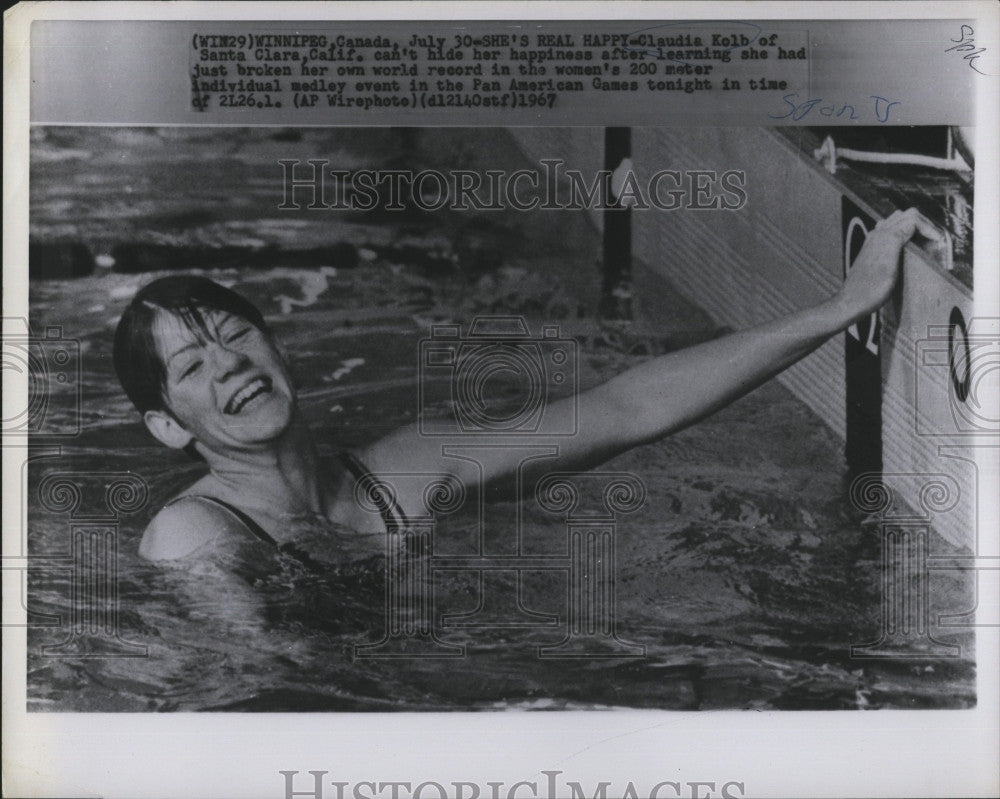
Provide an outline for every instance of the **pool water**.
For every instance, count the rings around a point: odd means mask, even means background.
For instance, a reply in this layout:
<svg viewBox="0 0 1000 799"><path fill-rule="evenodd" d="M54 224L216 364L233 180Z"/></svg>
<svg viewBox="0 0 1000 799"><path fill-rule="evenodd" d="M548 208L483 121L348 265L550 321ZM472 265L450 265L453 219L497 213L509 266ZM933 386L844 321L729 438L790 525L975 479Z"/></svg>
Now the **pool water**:
<svg viewBox="0 0 1000 799"><path fill-rule="evenodd" d="M883 586L878 522L852 510L845 496L842 443L778 383L770 383L694 427L616 458L601 470L636 474L646 488L643 507L616 520L616 634L641 657L623 657L598 645L589 658L541 658L538 649L560 643L566 635L568 574L543 570L496 573L482 588L471 571L436 571L433 584L435 633L442 643L465 649L461 658L358 658L355 647L379 641L387 627L385 543L309 517L286 520L320 568L309 568L250 539L233 551L166 566L146 563L136 553L143 528L162 503L203 474L203 467L155 443L118 389L110 359L111 336L120 312L139 286L158 275L101 271L89 277L31 283L31 326L59 325L81 347L81 408L54 407L45 421L51 431L70 430L79 419L82 432L53 451L36 438L28 471L28 551L36 564L67 554L77 519L40 501L46 475L72 471L85 486L87 508L100 506L108 474L131 474L149 489L143 506L102 523L117 539L117 635L88 630L62 650L74 606L72 574L64 568L32 568L28 582L28 709L35 711L345 711L611 708L754 709L963 708L976 704L974 635L932 628L936 639L962 647L955 658L852 659L849 647L879 638ZM265 268L219 267L205 272L261 305L286 353L322 454L362 445L415 418L418 407L418 349L432 322L464 322L482 313L524 314L533 333L553 321L578 342L580 383L585 389L679 342L718 334L708 323L672 338L648 336L640 325L601 325L591 314L598 273L578 268L599 252L599 238L584 220L564 214L544 224L529 215L433 228L395 220L331 221L354 240L362 257L352 264L303 265L293 250ZM69 232L99 252L112 246L115 187L99 185L107 137L114 137L138 175L149 133L79 130L37 141L35 150L49 154L33 171L32 234L43 236L66 224L66 206L90 198L89 209ZM519 534L524 553L557 555L566 551L566 525L530 500L486 502L483 536L491 552L508 552ZM224 185L215 187L220 207L198 194L189 204L214 208L212 219L125 219L124 226L173 246L188 246L209 228L222 237L248 236L246 218L220 209L231 196ZM518 592L525 609L557 623L534 627L445 627L441 618L472 612L486 595L511 600ZM435 529L434 554L472 554L480 535L477 507L470 500ZM975 587L959 573L937 572L930 577L931 618L972 608ZM436 412L446 412L447 386L434 384L428 400ZM92 146L97 164L50 155ZM234 158L275 141L253 132ZM197 134L202 149L236 139L204 131ZM317 235L312 217L296 229L294 214L280 230ZM154 155L178 174L197 167ZM946 555L954 548L934 536L932 551ZM152 180L137 201L157 203ZM514 387L498 386L500 401L513 398ZM168 145L184 139L181 132L169 131Z"/></svg>
<svg viewBox="0 0 1000 799"><path fill-rule="evenodd" d="M297 538L330 567L319 575L249 539L237 553L164 568L144 562L135 554L141 532L153 511L202 472L199 466L154 444L117 392L107 355L112 311L68 311L138 284L145 278L113 275L75 280L71 299L66 286L47 283L34 288L33 319L76 317L84 360L84 432L58 456L37 458L29 471L29 547L34 557L67 551L71 519L41 506L37 497L41 480L52 471L134 473L150 487L146 508L119 518L119 634L125 642L148 648L148 657L46 657L41 650L66 638L64 627L36 627L29 630L29 706L36 710L343 710L602 707L725 708L963 707L975 703L972 636L948 636L963 645L963 657L954 660L852 661L849 646L877 639L881 599L878 526L850 513L841 493L840 442L778 384L767 386L693 428L617 458L604 470L637 474L647 488L644 508L617 521L617 636L645 648L645 658L539 659L536 648L559 643L565 635L567 578L565 572L527 571L522 596L530 611L560 616L559 625L532 629L454 629L440 626L440 615L471 611L481 598L472 572L440 572L434 585L439 640L467 649L459 659L355 659L355 645L378 641L385 629L385 563L381 541L362 541L348 530L318 529L316 520L294 519ZM304 412L314 423L324 451L358 445L414 417L419 323L400 312L345 324L353 281L404 292L399 270L376 265L346 278L306 312L272 318L302 388ZM522 503L521 534L526 551L557 554L566 549L563 525L530 500ZM68 616L72 597L68 573L32 572L28 606L33 613ZM594 337L582 340L581 379L588 386L642 360ZM455 512L437 531L436 553L469 554L479 531L474 507ZM516 506L512 501L486 504L486 542L500 551L515 535ZM970 599L970 586L935 576L932 613L960 610ZM219 273L258 301L270 290L266 280ZM487 588L509 598L517 591L513 572L502 572ZM347 375L327 380L345 362L359 363ZM88 491L101 491L100 474Z"/></svg>

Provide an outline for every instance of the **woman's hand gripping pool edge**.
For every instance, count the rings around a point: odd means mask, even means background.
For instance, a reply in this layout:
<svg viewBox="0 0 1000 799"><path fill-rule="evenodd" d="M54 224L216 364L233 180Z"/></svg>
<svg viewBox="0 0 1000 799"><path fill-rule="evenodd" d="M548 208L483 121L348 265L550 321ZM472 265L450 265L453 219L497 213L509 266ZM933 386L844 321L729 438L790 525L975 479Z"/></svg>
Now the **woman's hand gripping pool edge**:
<svg viewBox="0 0 1000 799"><path fill-rule="evenodd" d="M902 248L917 231L929 239L941 241L938 231L914 209L894 213L871 231L840 291L825 301L771 322L649 360L580 395L575 399L566 397L551 404L549 413L577 413L577 436L555 438L541 435L522 444L551 445L559 451L555 457L534 462L521 476L530 481L550 472L592 468L638 445L653 442L694 423L748 393L811 352L856 321L879 309L889 298L898 279ZM448 442L410 426L399 429L368 448L361 456L374 472L399 470L401 465L426 471L454 474L472 489L481 481L500 490L511 489L520 461L512 450L510 463L497 458L481 472L463 467L460 462L442 457L442 445ZM416 500L400 497L405 506Z"/></svg>
<svg viewBox="0 0 1000 799"><path fill-rule="evenodd" d="M902 248L916 232L940 245L944 243L940 233L914 207L904 211L897 211L877 224L866 240L848 273L845 283L835 298L852 322L879 309L889 298L898 278Z"/></svg>

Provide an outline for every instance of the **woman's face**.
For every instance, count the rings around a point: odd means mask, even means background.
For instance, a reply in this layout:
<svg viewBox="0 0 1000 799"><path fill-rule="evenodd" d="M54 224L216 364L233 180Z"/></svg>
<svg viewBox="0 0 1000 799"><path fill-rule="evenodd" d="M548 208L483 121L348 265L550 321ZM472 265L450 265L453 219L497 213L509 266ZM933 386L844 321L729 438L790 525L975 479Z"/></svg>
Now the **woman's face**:
<svg viewBox="0 0 1000 799"><path fill-rule="evenodd" d="M267 335L243 318L219 311L205 311L205 331L193 331L177 316L164 312L158 315L154 328L159 353L166 370L166 403L186 430L202 445L213 451L255 450L279 437L290 425L294 411L295 397L284 362Z"/></svg>

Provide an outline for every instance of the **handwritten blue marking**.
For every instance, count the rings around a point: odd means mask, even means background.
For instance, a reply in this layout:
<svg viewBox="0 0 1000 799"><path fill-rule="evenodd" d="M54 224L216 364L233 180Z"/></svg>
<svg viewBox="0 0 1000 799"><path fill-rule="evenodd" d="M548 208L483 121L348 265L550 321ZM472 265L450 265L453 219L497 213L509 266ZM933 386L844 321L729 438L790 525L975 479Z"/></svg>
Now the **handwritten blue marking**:
<svg viewBox="0 0 1000 799"><path fill-rule="evenodd" d="M683 27L690 28L694 25L703 25L710 24L714 27L726 25L750 27L754 32L753 37L745 44L734 45L730 47L719 48L719 52L728 52L752 45L757 41L763 30L760 26L748 22L719 20L710 22L685 22L669 23L653 26L635 31L626 35L626 44L622 46L625 51L646 53L660 60L664 60L688 66L692 66L686 61L681 59L665 58L660 55L660 49L655 50L636 46L632 46L627 43L631 37L651 31L673 27Z"/></svg>
<svg viewBox="0 0 1000 799"><path fill-rule="evenodd" d="M824 105L819 105L824 102L824 98L811 98L801 102L792 100L800 95L796 93L790 93L781 97L785 104L789 106L790 110L783 114L768 113L768 117L772 119L791 119L796 122L802 121L818 106L818 112L821 116L833 118L844 118L852 120L863 119L863 114L859 117L856 106L842 102L831 102ZM897 105L901 105L901 101L893 101L878 95L870 95L869 98L875 102L870 106L876 120L882 124L888 121L892 108Z"/></svg>
<svg viewBox="0 0 1000 799"><path fill-rule="evenodd" d="M952 47L946 48L945 52L957 51L965 53L962 58L966 60L970 68L982 75L987 75L975 66L975 62L982 54L986 52L986 48L982 48L976 49L974 38L975 32L972 26L966 24L962 24L960 30L958 39L948 39L952 42L958 42Z"/></svg>

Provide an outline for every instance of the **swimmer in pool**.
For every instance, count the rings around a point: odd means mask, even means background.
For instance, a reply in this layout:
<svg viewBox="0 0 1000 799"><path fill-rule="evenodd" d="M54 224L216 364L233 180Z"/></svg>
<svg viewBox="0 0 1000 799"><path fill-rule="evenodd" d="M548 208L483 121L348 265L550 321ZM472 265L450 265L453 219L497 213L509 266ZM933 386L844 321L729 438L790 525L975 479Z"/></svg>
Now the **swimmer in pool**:
<svg viewBox="0 0 1000 799"><path fill-rule="evenodd" d="M292 544L287 518L312 514L361 533L384 532L389 522L424 512L422 492L398 492L395 505L385 508L382 520L358 507L354 494L355 481L369 474L406 472L455 477L471 490L479 488L479 466L442 456L440 440L413 425L402 427L357 452L343 457L343 469L331 469L320 460L311 432L298 411L288 369L258 309L242 297L202 277L176 276L159 279L140 290L123 314L114 339L114 362L120 381L153 436L168 447L187 450L205 460L210 472L167 504L150 522L140 544L139 554L150 560L173 560L191 555L210 542L252 535L278 547ZM830 299L784 318L649 360L578 396L578 436L546 438L542 433L526 444L558 444L559 456L538 462L539 473L589 469L629 449L658 440L701 419L756 388L886 302L896 282L902 246L917 232L938 242L941 236L915 209L896 212L878 224L867 239L841 289ZM490 463L482 476L484 485L501 487L514 481L520 455Z"/></svg>

